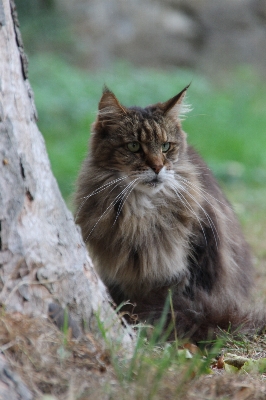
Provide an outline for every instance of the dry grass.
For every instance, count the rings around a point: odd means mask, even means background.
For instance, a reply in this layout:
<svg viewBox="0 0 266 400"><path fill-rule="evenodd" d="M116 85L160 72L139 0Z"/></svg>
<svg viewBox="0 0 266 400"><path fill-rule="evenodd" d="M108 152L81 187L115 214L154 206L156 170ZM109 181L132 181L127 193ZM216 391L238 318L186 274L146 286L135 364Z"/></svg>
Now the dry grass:
<svg viewBox="0 0 266 400"><path fill-rule="evenodd" d="M70 399L77 399L86 390L96 390L107 379L111 381L114 377L113 372L109 369L110 361L109 353L89 335L84 336L81 341L74 341L68 336L59 331L58 328L45 318L31 318L18 313L11 314L7 314L3 312L0 321L0 337L1 349L13 369L17 372L37 398L41 398L43 394L53 394L59 399L66 399L67 393ZM75 395L70 396L73 389ZM88 395L88 399L93 398Z"/></svg>

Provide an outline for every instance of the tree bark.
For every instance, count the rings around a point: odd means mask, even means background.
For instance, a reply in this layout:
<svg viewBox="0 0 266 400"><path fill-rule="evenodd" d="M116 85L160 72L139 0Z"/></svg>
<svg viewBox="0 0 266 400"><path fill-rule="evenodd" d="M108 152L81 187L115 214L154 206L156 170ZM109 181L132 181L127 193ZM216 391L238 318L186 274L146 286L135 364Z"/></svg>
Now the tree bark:
<svg viewBox="0 0 266 400"><path fill-rule="evenodd" d="M52 174L43 138L38 130L36 123L37 117L32 92L27 75L27 64L20 35L14 4L12 0L0 0L0 271L1 285L0 302L5 305L7 311L17 311L33 315L46 314L50 303L57 303L64 307L67 306L79 328L84 323L93 334L99 335L97 317L108 329L107 334L111 340L118 340L127 345L131 341L129 331L123 328L110 305L106 289L96 274L80 233L80 229L75 224L72 215L63 201L56 181Z"/></svg>

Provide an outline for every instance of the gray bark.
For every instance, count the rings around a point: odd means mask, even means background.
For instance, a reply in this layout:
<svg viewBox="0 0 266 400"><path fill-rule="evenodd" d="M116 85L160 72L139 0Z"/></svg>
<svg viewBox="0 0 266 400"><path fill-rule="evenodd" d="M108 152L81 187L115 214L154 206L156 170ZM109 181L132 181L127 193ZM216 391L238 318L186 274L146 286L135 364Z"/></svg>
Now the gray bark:
<svg viewBox="0 0 266 400"><path fill-rule="evenodd" d="M26 386L21 380L19 376L10 369L3 355L0 355L0 400L33 400L33 396L29 390Z"/></svg>
<svg viewBox="0 0 266 400"><path fill-rule="evenodd" d="M83 322L94 335L99 335L96 313L108 329L109 340L119 340L127 346L131 341L128 331L123 328L110 305L106 289L96 274L80 234L80 230L75 224L72 215L63 201L56 181L52 174L43 138L38 130L36 123L37 116L31 88L27 76L27 66L12 0L0 0L0 271L1 285L0 302L5 305L7 311L17 311L33 315L47 314L49 303L57 303L70 310L76 323L81 327Z"/></svg>

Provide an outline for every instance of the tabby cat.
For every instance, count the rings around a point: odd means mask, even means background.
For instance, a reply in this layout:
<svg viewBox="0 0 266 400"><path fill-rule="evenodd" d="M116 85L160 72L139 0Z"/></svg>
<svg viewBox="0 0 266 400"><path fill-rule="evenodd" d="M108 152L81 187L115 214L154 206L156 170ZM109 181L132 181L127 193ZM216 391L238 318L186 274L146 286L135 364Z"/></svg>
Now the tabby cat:
<svg viewBox="0 0 266 400"><path fill-rule="evenodd" d="M181 126L182 116L189 108L183 104L188 87L166 102L148 106L144 108L123 106L109 89L105 87L99 105L97 118L92 128L89 153L83 164L78 180L75 198L76 208L76 221L80 227L96 268L116 304L129 300L136 305L133 310L139 320L155 322L160 316L170 289L175 312L176 330L179 337L189 337L197 341L207 338L218 328L235 330L240 326L250 329L257 326L256 318L247 311L244 305L249 299L252 282L252 269L250 253L235 215L208 167L193 148L187 144L186 135Z"/></svg>

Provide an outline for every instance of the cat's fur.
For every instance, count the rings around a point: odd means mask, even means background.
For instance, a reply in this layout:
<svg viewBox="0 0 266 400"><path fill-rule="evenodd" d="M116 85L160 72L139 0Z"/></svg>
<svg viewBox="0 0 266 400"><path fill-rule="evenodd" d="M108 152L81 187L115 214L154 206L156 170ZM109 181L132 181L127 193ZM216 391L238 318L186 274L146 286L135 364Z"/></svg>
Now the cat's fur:
<svg viewBox="0 0 266 400"><path fill-rule="evenodd" d="M154 321L160 316L170 287L175 311L176 329L179 336L188 336L197 341L208 337L210 331L220 327L226 330L230 325L234 330L240 325L251 327L256 324L256 317L250 317L244 306L248 299L252 282L252 269L249 249L244 239L238 222L230 205L224 196L211 172L193 148L187 145L186 136L181 127L181 116L185 109L183 102L187 87L168 101L143 108L122 106L112 92L105 88L99 104L98 116L93 126L89 152L79 175L75 200L76 204L76 221L81 226L83 237L88 247L97 271L117 304L127 300L136 303L134 311L141 320ZM135 147L140 146L139 151L133 152L127 146ZM167 147L170 142L170 150L163 152Z"/></svg>

